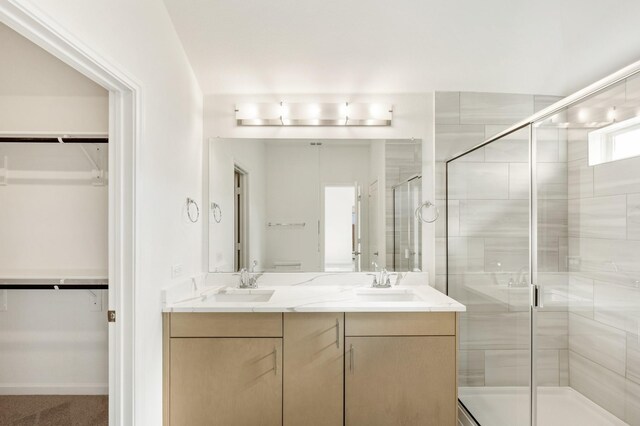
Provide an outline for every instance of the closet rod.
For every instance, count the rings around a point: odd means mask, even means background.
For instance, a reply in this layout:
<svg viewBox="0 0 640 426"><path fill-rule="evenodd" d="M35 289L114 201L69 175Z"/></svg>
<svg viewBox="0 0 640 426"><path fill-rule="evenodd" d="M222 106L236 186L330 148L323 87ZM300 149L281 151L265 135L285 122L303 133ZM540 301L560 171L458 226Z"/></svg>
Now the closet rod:
<svg viewBox="0 0 640 426"><path fill-rule="evenodd" d="M108 284L0 284L0 290L108 290Z"/></svg>
<svg viewBox="0 0 640 426"><path fill-rule="evenodd" d="M95 143L104 144L108 143L108 138L103 137L99 138L79 137L64 137L60 138L54 137L31 137L9 136L0 136L0 143L6 142L9 143L75 143Z"/></svg>

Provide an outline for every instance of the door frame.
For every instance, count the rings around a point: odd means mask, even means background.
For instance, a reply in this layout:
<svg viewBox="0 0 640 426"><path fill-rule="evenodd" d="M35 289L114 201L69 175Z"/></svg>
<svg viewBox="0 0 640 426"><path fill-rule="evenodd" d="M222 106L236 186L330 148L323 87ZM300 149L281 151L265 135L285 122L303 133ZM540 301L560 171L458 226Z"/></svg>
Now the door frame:
<svg viewBox="0 0 640 426"><path fill-rule="evenodd" d="M135 313L134 298L138 273L135 263L137 251L136 238L136 211L135 207L136 183L136 171L138 167L138 148L140 137L140 106L141 86L131 77L104 59L31 3L24 4L13 0L0 0L0 21L29 40L109 91L109 165L108 240L109 310L116 311L116 322L109 323L108 341L109 361L109 426L129 425L134 423L134 348Z"/></svg>

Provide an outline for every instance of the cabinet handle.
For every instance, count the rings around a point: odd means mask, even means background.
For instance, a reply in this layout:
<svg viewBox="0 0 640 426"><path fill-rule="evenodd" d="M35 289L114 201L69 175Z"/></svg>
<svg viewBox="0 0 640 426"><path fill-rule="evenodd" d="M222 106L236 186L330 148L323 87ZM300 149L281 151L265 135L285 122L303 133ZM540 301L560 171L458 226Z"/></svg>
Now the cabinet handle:
<svg viewBox="0 0 640 426"><path fill-rule="evenodd" d="M336 320L336 344L337 348L340 348L340 323L338 317Z"/></svg>
<svg viewBox="0 0 640 426"><path fill-rule="evenodd" d="M274 348L273 354L274 356L274 362L273 366L274 374L277 375L277 369L278 371L277 364L277 348Z"/></svg>
<svg viewBox="0 0 640 426"><path fill-rule="evenodd" d="M350 368L349 368L352 373L355 370L354 365L354 349L352 343L350 346Z"/></svg>

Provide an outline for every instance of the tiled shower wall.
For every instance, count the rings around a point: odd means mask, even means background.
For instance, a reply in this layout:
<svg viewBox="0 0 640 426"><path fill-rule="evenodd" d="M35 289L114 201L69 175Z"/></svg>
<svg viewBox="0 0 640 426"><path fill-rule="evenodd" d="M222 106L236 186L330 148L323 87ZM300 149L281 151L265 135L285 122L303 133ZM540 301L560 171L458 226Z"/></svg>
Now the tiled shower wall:
<svg viewBox="0 0 640 426"><path fill-rule="evenodd" d="M590 167L588 163L588 132L592 129L571 129L567 131L568 143L568 183L569 317L569 385L631 425L640 425L640 157L606 163ZM626 110L632 114L640 113L640 78L634 78L567 112L569 116L597 112L605 113L610 107L616 106L618 112ZM592 121L607 121L602 116Z"/></svg>
<svg viewBox="0 0 640 426"><path fill-rule="evenodd" d="M461 386L526 386L529 381L529 302L527 289L529 252L528 195L528 130L525 129L471 153L449 164L449 205L446 213L449 219L449 294L467 305L468 312L461 317L461 332L459 377ZM444 160L477 144L559 99L547 96L478 93L440 92L435 95L435 132L437 168L437 204L442 206L445 198ZM567 196L566 141L557 129L546 132L539 157L545 160L546 195L540 207L554 235L542 257L549 276L546 280L566 289L566 276L561 276L561 251L566 249L566 200ZM567 384L568 360L567 310L565 305L554 307L549 304L549 312L540 318L539 335L540 382L549 385ZM443 289L446 270L444 219L437 225L436 262L437 286Z"/></svg>

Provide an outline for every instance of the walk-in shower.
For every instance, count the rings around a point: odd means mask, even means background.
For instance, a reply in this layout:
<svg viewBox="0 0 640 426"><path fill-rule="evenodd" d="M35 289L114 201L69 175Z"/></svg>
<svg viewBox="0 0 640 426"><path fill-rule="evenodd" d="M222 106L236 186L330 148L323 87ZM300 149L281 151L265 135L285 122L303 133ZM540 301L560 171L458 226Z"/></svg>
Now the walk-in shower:
<svg viewBox="0 0 640 426"><path fill-rule="evenodd" d="M479 424L494 426L535 425L640 425L640 76L628 68L625 78L613 77L588 91L572 96L484 144L447 162L447 293L467 306L467 312L460 315L459 402Z"/></svg>
<svg viewBox="0 0 640 426"><path fill-rule="evenodd" d="M422 180L421 176L417 175L393 187L393 241L394 245L393 270L398 271L414 271L418 270L422 267L421 238L422 221L416 217L416 206L420 206L422 202Z"/></svg>

